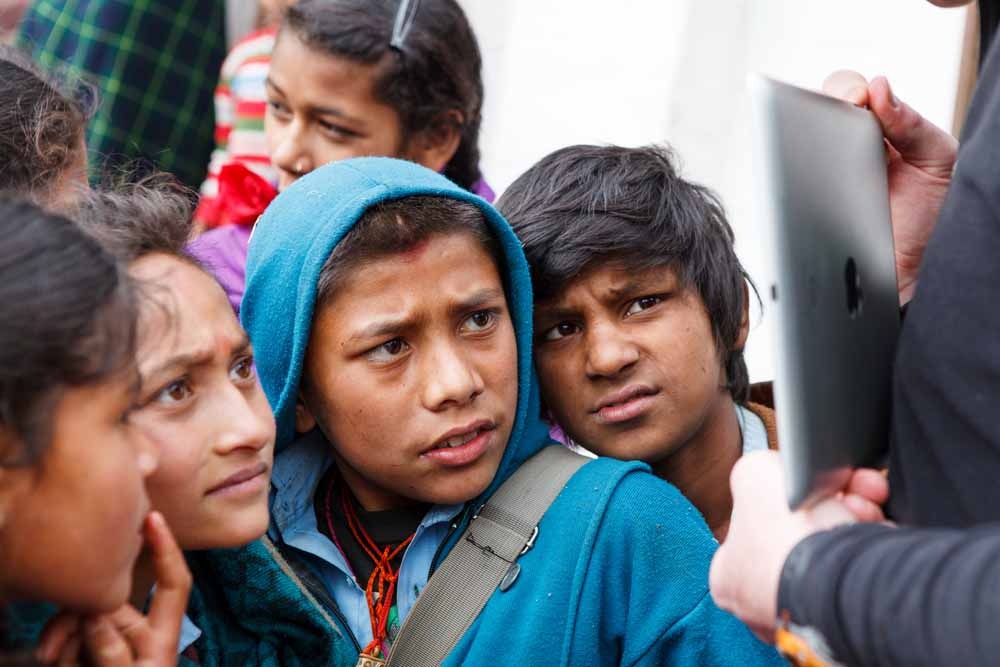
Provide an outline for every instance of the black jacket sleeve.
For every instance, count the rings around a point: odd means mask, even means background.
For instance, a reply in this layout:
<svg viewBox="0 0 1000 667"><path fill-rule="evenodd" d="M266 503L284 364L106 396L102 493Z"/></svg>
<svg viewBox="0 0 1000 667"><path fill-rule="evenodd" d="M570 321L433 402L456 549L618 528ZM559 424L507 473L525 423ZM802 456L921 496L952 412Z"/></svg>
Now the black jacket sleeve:
<svg viewBox="0 0 1000 667"><path fill-rule="evenodd" d="M895 528L874 524L848 526L814 535L797 545L784 564L779 593L779 611L787 611L793 624L814 628L824 637L837 660L847 665L870 666L963 665L1000 665L1000 525L995 524L968 530Z"/></svg>

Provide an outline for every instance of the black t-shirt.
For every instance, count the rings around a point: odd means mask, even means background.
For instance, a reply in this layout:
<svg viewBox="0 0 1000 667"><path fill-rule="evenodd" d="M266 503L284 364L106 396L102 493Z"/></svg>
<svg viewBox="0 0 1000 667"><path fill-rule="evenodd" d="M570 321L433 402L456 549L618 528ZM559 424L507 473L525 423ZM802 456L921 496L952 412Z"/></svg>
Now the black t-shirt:
<svg viewBox="0 0 1000 667"><path fill-rule="evenodd" d="M336 543L344 554L356 577L359 586L364 589L374 569L374 563L352 534L343 511L341 496L342 482L334 465L329 470L317 487L314 499L314 507L319 528L321 532ZM363 509L349 491L348 497L361 524L380 549L389 548L394 549L414 532L427 512L429 506L421 504L401 509L369 512ZM395 568L399 568L403 555L403 551L391 562ZM335 534L330 535L330 523Z"/></svg>

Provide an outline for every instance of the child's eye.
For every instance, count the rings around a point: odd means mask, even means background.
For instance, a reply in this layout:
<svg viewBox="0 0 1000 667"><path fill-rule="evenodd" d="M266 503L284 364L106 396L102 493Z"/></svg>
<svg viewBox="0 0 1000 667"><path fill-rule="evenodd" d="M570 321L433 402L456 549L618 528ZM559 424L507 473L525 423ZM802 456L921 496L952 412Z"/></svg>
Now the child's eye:
<svg viewBox="0 0 1000 667"><path fill-rule="evenodd" d="M574 334L579 331L579 327L575 324L568 322L561 322L543 333L543 340L548 341L555 341Z"/></svg>
<svg viewBox="0 0 1000 667"><path fill-rule="evenodd" d="M235 382L244 382L248 380L252 380L255 376L253 364L253 359L250 355L239 359L230 370L230 379Z"/></svg>
<svg viewBox="0 0 1000 667"><path fill-rule="evenodd" d="M497 314L488 310L476 311L463 322L462 329L469 332L476 333L487 330L496 322Z"/></svg>
<svg viewBox="0 0 1000 667"><path fill-rule="evenodd" d="M320 120L318 123L325 132L341 140L355 138L360 136L358 133L331 122Z"/></svg>
<svg viewBox="0 0 1000 667"><path fill-rule="evenodd" d="M400 357L410 347L400 338L395 338L376 347L367 353L368 360L377 363L385 363L394 361Z"/></svg>
<svg viewBox="0 0 1000 667"><path fill-rule="evenodd" d="M273 115L277 117L283 117L288 115L288 109L282 103L275 100L268 100L267 104Z"/></svg>
<svg viewBox="0 0 1000 667"><path fill-rule="evenodd" d="M656 296L646 296L633 301L626 312L626 316L633 315L650 308L662 302L663 298Z"/></svg>
<svg viewBox="0 0 1000 667"><path fill-rule="evenodd" d="M153 400L162 405L172 406L181 403L193 395L193 391L187 379L180 379L169 384L160 391Z"/></svg>
<svg viewBox="0 0 1000 667"><path fill-rule="evenodd" d="M135 410L135 406L131 406L123 411L120 416L119 421L122 425L128 425Z"/></svg>

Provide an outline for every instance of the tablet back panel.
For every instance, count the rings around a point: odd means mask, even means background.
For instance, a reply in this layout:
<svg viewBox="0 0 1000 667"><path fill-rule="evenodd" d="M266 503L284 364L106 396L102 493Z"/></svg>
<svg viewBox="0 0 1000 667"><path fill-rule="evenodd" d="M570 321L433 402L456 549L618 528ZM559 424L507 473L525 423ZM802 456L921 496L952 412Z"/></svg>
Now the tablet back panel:
<svg viewBox="0 0 1000 667"><path fill-rule="evenodd" d="M892 365L899 324L899 308L889 208L885 151L880 126L872 113L832 98L761 77L752 77L750 86L758 144L755 157L765 241L775 269L776 281L769 291L777 321L775 398L779 439L788 483L790 505L796 507L842 483L853 466L877 464L888 445Z"/></svg>

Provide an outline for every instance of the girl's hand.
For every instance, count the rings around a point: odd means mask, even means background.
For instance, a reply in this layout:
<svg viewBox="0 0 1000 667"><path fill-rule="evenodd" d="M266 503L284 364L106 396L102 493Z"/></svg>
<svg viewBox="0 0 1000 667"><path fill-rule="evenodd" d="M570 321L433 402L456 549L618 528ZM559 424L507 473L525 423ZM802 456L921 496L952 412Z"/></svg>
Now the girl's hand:
<svg viewBox="0 0 1000 667"><path fill-rule="evenodd" d="M53 620L47 628L36 655L41 662L62 667L82 664L85 653L88 664L97 667L159 667L176 665L180 630L191 586L191 577L183 557L162 516L157 512L151 512L144 525L145 536L153 557L157 581L156 590L146 616L128 604L111 613L86 617L64 614Z"/></svg>
<svg viewBox="0 0 1000 667"><path fill-rule="evenodd" d="M924 252L935 225L946 194L957 157L959 143L952 135L931 123L894 95L885 77L878 77L869 82L857 72L841 70L831 74L823 83L823 93L872 110L882 127L886 145L890 206L895 247L900 304L905 304L912 298Z"/></svg>

